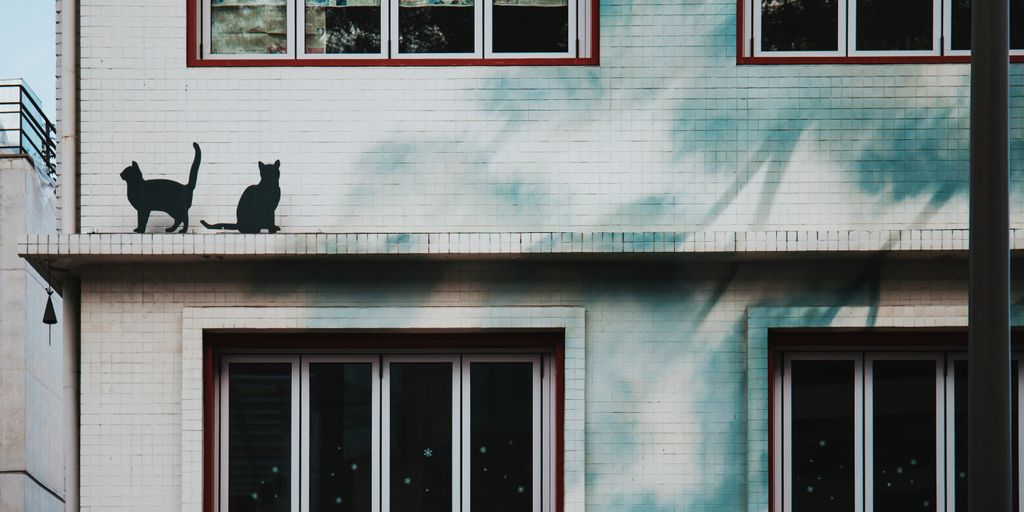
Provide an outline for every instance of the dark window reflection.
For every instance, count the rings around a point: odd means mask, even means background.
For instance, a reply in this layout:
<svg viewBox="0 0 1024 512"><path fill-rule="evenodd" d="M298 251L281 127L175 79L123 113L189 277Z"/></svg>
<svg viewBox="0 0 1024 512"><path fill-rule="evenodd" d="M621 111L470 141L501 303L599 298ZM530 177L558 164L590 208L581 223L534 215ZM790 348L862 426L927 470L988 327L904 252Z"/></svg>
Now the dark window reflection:
<svg viewBox="0 0 1024 512"><path fill-rule="evenodd" d="M855 430L854 361L793 361L791 365L792 445L792 511L797 512L830 512L853 511L855 504L855 475L854 442Z"/></svg>
<svg viewBox="0 0 1024 512"><path fill-rule="evenodd" d="M933 50L933 5L931 0L855 0L857 8L856 49L862 51L919 50Z"/></svg>
<svg viewBox="0 0 1024 512"><path fill-rule="evenodd" d="M372 376L371 365L367 363L314 363L309 365L309 407L310 511L370 511L372 506L372 436Z"/></svg>
<svg viewBox="0 0 1024 512"><path fill-rule="evenodd" d="M951 15L951 48L955 50L969 50L971 46L971 0L952 0ZM1024 49L1024 0L1010 0L1010 17L1009 24L1011 49Z"/></svg>
<svg viewBox="0 0 1024 512"><path fill-rule="evenodd" d="M569 8L567 0L494 0L492 28L492 48L494 52L554 52L563 53L568 51L569 45Z"/></svg>
<svg viewBox="0 0 1024 512"><path fill-rule="evenodd" d="M532 363L471 363L471 395L470 439L471 461L471 509L475 511L506 512L532 511L533 376Z"/></svg>
<svg viewBox="0 0 1024 512"><path fill-rule="evenodd" d="M834 0L761 0L761 46L763 51L838 51L838 2Z"/></svg>
<svg viewBox="0 0 1024 512"><path fill-rule="evenodd" d="M291 397L292 371L290 363L231 363L229 370L229 472L228 481L229 509L233 512L285 512L291 509L291 433L292 411Z"/></svg>
<svg viewBox="0 0 1024 512"><path fill-rule="evenodd" d="M968 361L955 361L954 366L954 407L955 411L954 426L955 435L954 448L954 464L955 512L968 512L967 497L967 472L968 440L967 436L968 412ZM1018 371L1016 363L1011 366L1012 462L1013 482L1019 482L1019 464ZM1019 485L1012 485L1013 495L1012 510L1016 512L1019 508Z"/></svg>
<svg viewBox="0 0 1024 512"><path fill-rule="evenodd" d="M879 512L902 512L914 510L935 510L936 496L936 373L935 361L874 361L873 366L873 448L873 481L874 511Z"/></svg>
<svg viewBox="0 0 1024 512"><path fill-rule="evenodd" d="M390 476L390 490L391 510L406 512L450 512L452 508L452 363L391 363L390 368Z"/></svg>
<svg viewBox="0 0 1024 512"><path fill-rule="evenodd" d="M381 9L380 0L305 0L305 49L308 54L375 54L381 52Z"/></svg>
<svg viewBox="0 0 1024 512"><path fill-rule="evenodd" d="M399 53L472 53L475 49L475 37L474 0L399 0Z"/></svg>

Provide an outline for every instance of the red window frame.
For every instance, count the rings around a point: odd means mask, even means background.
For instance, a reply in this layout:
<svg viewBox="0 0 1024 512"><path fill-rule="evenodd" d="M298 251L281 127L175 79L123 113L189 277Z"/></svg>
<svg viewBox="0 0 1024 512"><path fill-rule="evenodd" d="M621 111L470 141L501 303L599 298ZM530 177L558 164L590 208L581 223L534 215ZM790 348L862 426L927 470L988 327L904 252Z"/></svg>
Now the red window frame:
<svg viewBox="0 0 1024 512"><path fill-rule="evenodd" d="M736 65L763 64L788 65L813 64L937 64L954 63L959 64L970 63L971 59L969 55L911 56L859 56L847 57L827 56L819 57L811 56L795 57L777 56L767 57L763 56L757 57L750 55L748 43L745 36L746 11L748 3L744 0L737 0ZM1024 62L1024 55L1010 55L1008 60L1012 63L1019 63Z"/></svg>
<svg viewBox="0 0 1024 512"><path fill-rule="evenodd" d="M217 512L217 494L216 485L217 455L216 400L218 355L223 351L235 349L306 350L310 349L341 350L438 349L488 349L528 349L551 354L556 377L554 385L555 409L553 431L553 490L555 505L554 512L562 512L564 505L564 399L565 393L564 332L535 332L513 333L478 332L424 333L333 333L292 331L286 332L249 332L248 331L204 332L203 339L203 512Z"/></svg>
<svg viewBox="0 0 1024 512"><path fill-rule="evenodd" d="M187 67L396 67L419 66L423 67L436 66L598 66L600 62L600 0L591 0L590 11L591 37L588 57L562 58L497 58L451 59L441 58L419 59L400 58L336 59L323 58L313 59L248 59L244 58L228 59L203 59L199 51L199 40L201 32L199 25L199 11L202 2L196 0L187 0L186 5L186 63Z"/></svg>

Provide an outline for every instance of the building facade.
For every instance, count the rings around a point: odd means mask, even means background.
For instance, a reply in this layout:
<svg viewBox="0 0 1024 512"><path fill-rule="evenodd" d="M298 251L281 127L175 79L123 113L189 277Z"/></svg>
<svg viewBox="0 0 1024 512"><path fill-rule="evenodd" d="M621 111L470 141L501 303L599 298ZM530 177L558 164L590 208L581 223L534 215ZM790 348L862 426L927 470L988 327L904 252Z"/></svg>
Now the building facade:
<svg viewBox="0 0 1024 512"><path fill-rule="evenodd" d="M823 2L813 14L793 15L794 3L563 1L332 1L154 0L143 3L79 0L61 3L62 105L61 234L23 237L18 251L38 269L52 264L64 298L68 346L78 351L77 430L70 430L68 501L85 510L645 511L964 510L966 286L969 68L958 7L935 1L886 15L872 2ZM1022 216L1020 75L1011 66L1011 225L1018 229ZM1012 247L1024 248L1024 233L1013 230ZM1024 318L1014 291L1014 322Z"/></svg>

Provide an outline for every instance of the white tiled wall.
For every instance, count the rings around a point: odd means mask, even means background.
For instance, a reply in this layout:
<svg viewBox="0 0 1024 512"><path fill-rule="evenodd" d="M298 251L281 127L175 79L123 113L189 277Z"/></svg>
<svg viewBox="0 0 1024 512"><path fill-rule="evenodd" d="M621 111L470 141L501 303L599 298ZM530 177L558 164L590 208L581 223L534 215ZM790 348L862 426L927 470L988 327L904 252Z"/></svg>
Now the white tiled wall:
<svg viewBox="0 0 1024 512"><path fill-rule="evenodd" d="M250 68L186 68L185 0L81 0L82 231L130 232L136 220L118 173L135 159L147 177L187 181L192 140L203 144L204 160L192 209L193 230L203 230L195 220L232 221L239 194L258 179L257 161L282 160L282 199L278 224L290 232L525 231L760 231L764 230L953 228L966 226L968 68L964 65L736 65L735 60L735 0L601 1L601 63L600 67ZM1015 198L1021 194L1022 152L1014 145L1011 155ZM1011 99L1011 140L1019 139L1023 127L1018 99ZM151 221L151 232L171 224L159 212ZM1018 97L1020 77L1014 64L1011 98Z"/></svg>
<svg viewBox="0 0 1024 512"><path fill-rule="evenodd" d="M574 306L584 308L586 325L585 505L587 510L697 510L734 511L746 509L749 482L759 497L763 480L748 480L747 457L757 460L758 446L748 455L747 392L747 312L753 308L785 308L794 319L805 309L821 325L829 325L830 314L845 327L851 325L846 310L856 310L863 325L960 325L965 296L965 269L951 261L863 262L836 260L820 263L648 263L630 266L610 263L435 262L375 263L338 260L329 264L297 263L109 266L86 269L82 286L82 504L85 511L182 510L182 365L184 309L209 307L294 308L298 315L333 307L460 307ZM459 323L461 318L435 318L436 323ZM294 326L308 324L309 318L295 318ZM194 467L194 454L185 462Z"/></svg>

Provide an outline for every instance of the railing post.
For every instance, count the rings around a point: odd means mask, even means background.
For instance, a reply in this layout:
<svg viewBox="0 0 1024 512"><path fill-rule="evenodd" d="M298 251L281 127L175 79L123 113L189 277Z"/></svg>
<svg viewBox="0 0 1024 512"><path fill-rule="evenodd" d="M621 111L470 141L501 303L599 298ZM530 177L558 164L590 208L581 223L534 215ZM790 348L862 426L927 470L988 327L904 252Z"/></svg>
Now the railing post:
<svg viewBox="0 0 1024 512"><path fill-rule="evenodd" d="M18 151L25 153L24 144L24 118L25 114L23 106L24 102L22 97L24 93L23 86L18 85L18 104L17 108L18 112L18 121L19 125L18 134L19 138L18 143Z"/></svg>

